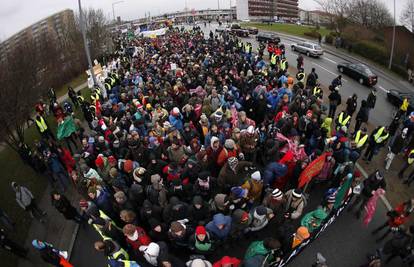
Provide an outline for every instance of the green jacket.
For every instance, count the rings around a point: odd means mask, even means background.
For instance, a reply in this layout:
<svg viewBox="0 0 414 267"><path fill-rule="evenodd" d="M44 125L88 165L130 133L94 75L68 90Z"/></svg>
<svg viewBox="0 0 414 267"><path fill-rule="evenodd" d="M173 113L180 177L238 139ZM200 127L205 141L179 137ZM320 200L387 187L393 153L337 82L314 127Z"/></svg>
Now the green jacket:
<svg viewBox="0 0 414 267"><path fill-rule="evenodd" d="M263 244L263 241L253 241L249 246L244 257L245 261L246 260L253 257L257 255L266 255L271 251L267 249L266 249Z"/></svg>
<svg viewBox="0 0 414 267"><path fill-rule="evenodd" d="M322 208L319 208L315 210L308 213L302 218L301 222L301 226L303 226L307 227L310 233L317 229L321 224L322 222L328 215Z"/></svg>

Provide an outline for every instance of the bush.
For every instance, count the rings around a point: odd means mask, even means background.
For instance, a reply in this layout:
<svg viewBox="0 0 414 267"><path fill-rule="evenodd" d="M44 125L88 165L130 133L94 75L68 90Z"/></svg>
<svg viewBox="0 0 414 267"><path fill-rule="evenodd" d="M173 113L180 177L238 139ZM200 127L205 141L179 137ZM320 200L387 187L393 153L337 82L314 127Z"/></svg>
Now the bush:
<svg viewBox="0 0 414 267"><path fill-rule="evenodd" d="M405 79L407 79L407 69L404 67L400 65L392 64L391 69L391 70Z"/></svg>
<svg viewBox="0 0 414 267"><path fill-rule="evenodd" d="M388 63L388 53L385 47L369 41L362 41L358 42L355 42L352 47L354 53L358 54L362 56L380 64L385 65Z"/></svg>
<svg viewBox="0 0 414 267"><path fill-rule="evenodd" d="M307 36L314 38L319 38L320 34L318 31L314 30L309 32L304 32L304 35Z"/></svg>

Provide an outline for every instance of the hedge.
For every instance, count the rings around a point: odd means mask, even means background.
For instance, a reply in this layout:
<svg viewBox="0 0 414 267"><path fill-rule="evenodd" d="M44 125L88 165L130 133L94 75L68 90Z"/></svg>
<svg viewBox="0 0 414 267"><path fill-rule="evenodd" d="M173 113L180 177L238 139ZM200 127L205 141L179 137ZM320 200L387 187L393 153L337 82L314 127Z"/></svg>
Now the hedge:
<svg viewBox="0 0 414 267"><path fill-rule="evenodd" d="M307 36L314 38L317 38L315 39L319 38L320 34L318 31L313 30L313 31L308 32L304 32L304 35Z"/></svg>
<svg viewBox="0 0 414 267"><path fill-rule="evenodd" d="M380 64L385 65L388 63L388 57L389 55L385 47L381 46L378 45L378 44L367 41L359 41L361 42L357 42L352 45L352 50L353 52Z"/></svg>

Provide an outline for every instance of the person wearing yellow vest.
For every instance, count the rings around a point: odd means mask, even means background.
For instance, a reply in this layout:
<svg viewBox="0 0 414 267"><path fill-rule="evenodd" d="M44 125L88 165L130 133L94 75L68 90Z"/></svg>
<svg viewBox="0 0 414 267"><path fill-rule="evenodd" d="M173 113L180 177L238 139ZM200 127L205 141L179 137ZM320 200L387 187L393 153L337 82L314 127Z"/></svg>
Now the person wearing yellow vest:
<svg viewBox="0 0 414 267"><path fill-rule="evenodd" d="M351 121L351 117L345 110L341 112L340 112L337 118L336 122L336 126L337 130L343 126L346 126L348 129Z"/></svg>
<svg viewBox="0 0 414 267"><path fill-rule="evenodd" d="M359 159L362 154L362 152L366 147L368 143L369 137L366 126L365 128L364 126L361 130L356 131L351 140L351 153L350 157L353 162L355 162Z"/></svg>
<svg viewBox="0 0 414 267"><path fill-rule="evenodd" d="M117 261L124 260L129 260L129 256L127 252L117 243L111 239L109 237L108 239L101 241L96 241L94 245L95 249L100 252L103 252L106 257L108 258L108 262L111 260ZM109 263L108 266L115 266L113 265Z"/></svg>
<svg viewBox="0 0 414 267"><path fill-rule="evenodd" d="M405 97L403 100L403 101L400 107L400 112L401 110L402 114L406 113L409 105L409 102L407 98Z"/></svg>
<svg viewBox="0 0 414 267"><path fill-rule="evenodd" d="M55 140L55 138L48 125L45 119L39 114L37 114L34 121L37 128L42 138L46 139L46 140L50 138L50 139Z"/></svg>
<svg viewBox="0 0 414 267"><path fill-rule="evenodd" d="M408 151L406 155L406 159L403 166L399 172L398 175L399 178L402 179L405 171L414 163L414 148L410 148L412 149L408 149ZM409 176L413 176L414 174L414 170L413 170Z"/></svg>
<svg viewBox="0 0 414 267"><path fill-rule="evenodd" d="M280 61L279 66L281 71L283 71L287 70L288 66L288 63L286 59L284 58L281 60Z"/></svg>
<svg viewBox="0 0 414 267"><path fill-rule="evenodd" d="M400 134L394 138L392 142L389 146L389 152L386 157L385 162L385 170L389 171L388 170L395 156L396 155L403 151L404 146L405 147L407 139L408 129L409 128L403 128Z"/></svg>
<svg viewBox="0 0 414 267"><path fill-rule="evenodd" d="M317 84L312 90L312 95L319 97L323 97L323 92L321 88L320 89L320 84Z"/></svg>
<svg viewBox="0 0 414 267"><path fill-rule="evenodd" d="M272 53L270 61L272 69L273 68L275 68L277 63L277 57L274 53L273 55Z"/></svg>
<svg viewBox="0 0 414 267"><path fill-rule="evenodd" d="M298 82L298 85L302 88L304 88L305 81L306 75L303 69L304 68L300 68L298 71L297 75L296 73L296 78Z"/></svg>
<svg viewBox="0 0 414 267"><path fill-rule="evenodd" d="M372 159L374 155L378 154L379 150L386 144L388 139L390 135L388 131L388 127L380 126L379 125L372 133L369 139L368 147L367 148L364 155L364 160L370 162Z"/></svg>

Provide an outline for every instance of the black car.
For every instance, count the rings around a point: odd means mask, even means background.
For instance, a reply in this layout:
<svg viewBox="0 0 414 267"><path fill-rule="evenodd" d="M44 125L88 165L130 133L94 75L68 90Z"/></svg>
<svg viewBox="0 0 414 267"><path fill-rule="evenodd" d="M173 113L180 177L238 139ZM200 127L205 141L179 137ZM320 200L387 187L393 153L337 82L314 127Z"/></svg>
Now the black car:
<svg viewBox="0 0 414 267"><path fill-rule="evenodd" d="M403 93L393 89L392 89L387 92L387 98L389 102L398 108L401 106L404 99L405 98L407 98L409 103L409 105L407 109L407 112L408 114L414 111L414 94L410 93Z"/></svg>
<svg viewBox="0 0 414 267"><path fill-rule="evenodd" d="M262 42L278 44L280 41L280 36L279 38L276 34L270 33L261 32L257 34L256 39L257 41Z"/></svg>
<svg viewBox="0 0 414 267"><path fill-rule="evenodd" d="M257 32L259 32L257 28L253 27L246 27L248 28L244 28L250 32L248 33L255 35L259 33Z"/></svg>
<svg viewBox="0 0 414 267"><path fill-rule="evenodd" d="M377 82L378 78L366 65L358 63L355 64L351 63L343 62L345 63L339 63L337 67L339 71L340 72L346 74L360 83L369 86L374 86Z"/></svg>

